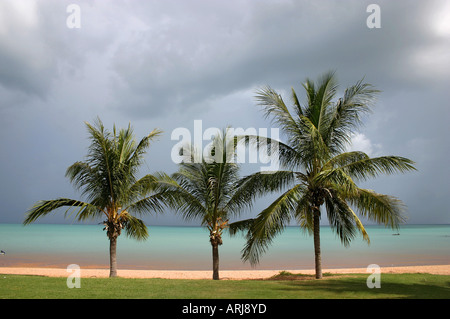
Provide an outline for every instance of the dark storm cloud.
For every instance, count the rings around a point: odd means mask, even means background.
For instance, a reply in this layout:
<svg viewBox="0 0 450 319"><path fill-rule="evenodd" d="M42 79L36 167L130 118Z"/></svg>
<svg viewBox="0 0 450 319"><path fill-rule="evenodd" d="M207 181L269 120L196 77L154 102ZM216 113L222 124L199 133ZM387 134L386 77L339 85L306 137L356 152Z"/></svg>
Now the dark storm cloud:
<svg viewBox="0 0 450 319"><path fill-rule="evenodd" d="M308 77L315 79L328 70L335 70L342 89L363 78L382 90L373 115L367 118L365 128L355 137L353 146L374 155L395 154L407 156L418 162L419 172L386 180L381 179L369 185L381 192L398 194L409 205L413 222L427 222L422 213L427 207L424 201L432 186L439 191L433 191L433 212L441 210L445 202L444 189L449 189L448 173L442 160L450 154L447 140L449 111L450 28L446 1L376 1L381 9L381 29L369 29L365 23L369 14L365 8L374 1L200 1L77 1L81 9L81 29L68 29L66 7L75 1L1 0L0 6L0 142L2 147L0 175L4 183L0 196L6 210L23 213L35 200L58 196L62 184L69 193L70 187L64 177L64 168L83 157L87 143L83 121L90 121L99 114L107 126L134 124L138 138L157 126L166 132L161 142L155 144L149 166L154 170L174 169L170 159L170 132L177 126L192 128L193 119L202 119L205 127L239 126L244 128L270 125L262 116L253 99L255 88L268 84L285 94L292 86L303 98L301 83ZM449 213L432 213L434 222L450 222ZM27 194L26 201L19 200L21 192ZM0 216L9 220L18 216Z"/></svg>
<svg viewBox="0 0 450 319"><path fill-rule="evenodd" d="M430 84L430 77L440 80L432 71L420 63L420 54L424 54L443 41L431 33L430 15L438 6L430 2L379 1L382 12L382 28L373 30L366 26L368 1L324 2L304 1L247 1L227 3L214 6L202 6L203 1L178 3L176 11L172 5L154 7L154 3L142 5L137 11L142 23L139 29L131 32L130 36L117 46L112 61L112 65L118 76L116 83L117 103L127 110L148 115L161 113L165 110L178 110L183 111L208 99L265 84L282 87L299 86L304 79L334 68L344 83L353 83L364 76L386 90L421 87Z"/></svg>

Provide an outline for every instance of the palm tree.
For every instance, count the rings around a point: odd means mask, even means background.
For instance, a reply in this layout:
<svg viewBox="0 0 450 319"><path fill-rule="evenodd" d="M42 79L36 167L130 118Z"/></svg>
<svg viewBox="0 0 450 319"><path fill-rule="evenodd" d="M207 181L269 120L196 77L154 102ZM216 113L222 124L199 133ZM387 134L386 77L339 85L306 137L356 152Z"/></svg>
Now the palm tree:
<svg viewBox="0 0 450 319"><path fill-rule="evenodd" d="M213 271L213 280L219 280L219 247L223 242L222 233L228 226L229 219L238 215L244 207L250 207L249 197L247 193L240 193L236 185L239 179L238 173L239 167L235 160L236 152L235 138L225 131L214 136L207 156L199 156L192 146L185 148L183 156L186 160L179 164L179 170L171 176L164 175L159 177L160 185L164 190L165 203L183 216L187 220L200 220L202 225L209 229L209 240L212 247Z"/></svg>
<svg viewBox="0 0 450 319"><path fill-rule="evenodd" d="M283 169L271 174L259 172L246 177L240 181L239 188L253 190L253 197L277 191L282 193L274 202L252 219L231 225L233 232L247 228L247 242L243 250L242 258L254 264L258 263L260 255L265 252L274 237L284 229L291 221L295 221L304 229L313 234L314 242L316 279L322 278L320 239L320 221L324 206L330 225L345 246L360 232L365 240L369 243L369 237L361 221L353 209L357 209L362 217L396 228L404 221L403 211L404 205L399 199L367 189L359 188L356 183L379 175L414 170L414 162L406 158L397 156L384 156L372 158L360 151L345 152L351 140L352 135L361 124L361 116L369 111L378 91L372 85L359 81L354 85L347 88L341 98L335 100L338 88L334 74L330 71L315 83L309 79L303 84L306 94L306 103L300 104L296 92L292 89L292 111L290 111L280 95L270 87L265 87L257 91L257 100L264 110L267 117L271 117L280 128L286 137L286 143L278 141L279 160Z"/></svg>
<svg viewBox="0 0 450 319"><path fill-rule="evenodd" d="M147 228L142 220L132 214L136 213L141 215L151 210L160 211L162 207L160 203L161 193L155 193L156 178L151 175L146 175L138 180L137 176L138 170L143 161L143 157L152 140L162 133L156 129L137 143L130 125L116 133L115 125L112 133L106 130L99 118L94 126L86 122L91 142L86 160L76 162L67 169L66 175L77 189L82 189L82 195L86 196L86 201L63 198L39 201L28 211L24 224L29 224L57 209L63 207L67 207L66 214L76 212L75 216L79 222L90 219L105 218L104 224L106 232L110 242L110 277L117 277L117 265L116 256L117 240L123 228L127 235L138 240L145 240L148 236Z"/></svg>

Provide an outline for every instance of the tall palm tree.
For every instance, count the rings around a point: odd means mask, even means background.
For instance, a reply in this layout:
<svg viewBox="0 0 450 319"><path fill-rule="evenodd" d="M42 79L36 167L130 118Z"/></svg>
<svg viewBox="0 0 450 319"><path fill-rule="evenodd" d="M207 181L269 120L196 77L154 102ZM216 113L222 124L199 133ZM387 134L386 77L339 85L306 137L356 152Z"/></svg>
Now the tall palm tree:
<svg viewBox="0 0 450 319"><path fill-rule="evenodd" d="M226 131L215 135L210 146L207 156L198 155L192 146L183 149L190 154L182 154L186 160L179 164L179 170L171 176L164 175L159 177L160 187L164 188L165 203L183 216L187 220L199 220L209 231L209 240L212 247L213 271L213 280L219 280L219 247L223 242L222 233L228 226L229 219L238 215L244 207L250 207L249 197L247 193L240 193L236 185L239 179L239 167L235 160L236 152L236 145L234 137Z"/></svg>
<svg viewBox="0 0 450 319"><path fill-rule="evenodd" d="M86 196L86 201L62 198L37 202L27 213L24 224L29 224L57 209L63 207L67 207L66 214L76 212L75 216L79 222L90 219L105 218L104 224L110 243L110 277L117 277L117 265L116 256L117 240L123 228L127 235L138 240L145 240L148 236L147 228L143 221L133 214L144 214L151 210L160 211L162 207L160 203L161 193L155 193L156 178L149 174L141 178L137 178L138 169L143 162L143 157L152 140L162 133L156 129L137 143L133 134L133 130L130 125L116 133L115 125L112 133L106 130L99 118L94 126L86 122L91 142L86 160L76 162L67 169L66 175L77 189L82 189L82 195Z"/></svg>
<svg viewBox="0 0 450 319"><path fill-rule="evenodd" d="M269 86L258 90L256 98L264 110L266 117L271 117L280 128L286 137L286 143L278 141L279 159L282 169L272 174L258 172L246 177L240 181L239 188L253 190L253 197L276 191L283 193L255 218L231 225L233 232L247 228L247 242L243 250L242 258L254 264L258 263L260 255L265 252L274 237L284 229L291 221L295 221L303 228L313 235L314 241L316 279L322 278L320 239L320 221L324 207L331 227L346 247L359 231L369 244L369 237L361 221L353 209L359 211L360 215L368 219L395 228L403 221L403 203L395 197L378 193L372 190L359 188L356 183L379 175L414 170L414 162L406 158L398 156L384 156L372 158L360 151L347 152L346 148L351 141L352 135L361 124L361 116L369 112L378 90L374 89L372 85L360 81L346 89L342 97L336 100L338 86L333 72L328 72L315 83L308 79L303 85L306 95L306 102L301 104L293 88L291 94L293 111L289 110L281 96Z"/></svg>

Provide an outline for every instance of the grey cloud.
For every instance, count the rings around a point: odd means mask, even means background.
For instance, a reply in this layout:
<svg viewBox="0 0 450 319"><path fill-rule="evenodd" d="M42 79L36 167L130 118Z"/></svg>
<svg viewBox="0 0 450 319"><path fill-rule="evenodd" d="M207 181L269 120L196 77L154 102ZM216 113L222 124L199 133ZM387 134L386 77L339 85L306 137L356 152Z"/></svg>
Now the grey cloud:
<svg viewBox="0 0 450 319"><path fill-rule="evenodd" d="M450 62L449 29L440 16L445 1L377 1L381 8L381 29L367 29L367 5L373 1L253 1L77 1L81 8L81 29L67 29L66 24L68 0L28 1L36 6L21 8L18 1L3 0L0 4L0 142L2 147L0 175L4 184L12 185L0 193L0 199L6 210L21 211L34 200L60 195L58 191L63 184L65 192L71 189L64 177L64 168L83 157L87 142L83 121L90 121L99 115L107 126L134 124L138 138L156 126L166 131L161 141L155 143L149 155L149 170L174 170L174 164L170 162L170 149L175 142L170 140L170 131L179 126L192 128L193 120L202 119L205 127L269 127L253 98L255 88L268 84L284 94L293 86L304 99L301 84L306 77L315 78L330 69L335 69L342 89L362 78L382 90L377 105L359 135L361 146L376 154L398 154L417 160L420 171L414 174L386 180L382 178L368 185L381 192L398 194L409 206L415 222L426 222L421 213L426 207L425 194L433 193L434 210L445 206L445 193L430 191L430 185L439 190L448 189L448 172L442 159L450 154L447 140L450 96L448 91ZM448 214L433 214L433 221L450 223ZM18 199L21 191L30 193L26 205ZM440 19L444 22L439 33L434 24ZM52 181L43 188L41 180Z"/></svg>
<svg viewBox="0 0 450 319"><path fill-rule="evenodd" d="M220 5L219 9L212 6L204 8L196 1L194 5L182 4L168 16L168 11L159 11L151 6L142 7L140 15L147 17L146 27L131 33L130 37L118 45L111 64L118 75L116 83L117 103L134 112L150 115L163 114L165 110L176 110L185 111L189 105L197 104L204 100L264 84L282 87L299 86L305 77L335 68L344 83L353 83L364 76L389 91L391 84L405 88L426 85L430 74L413 58L422 51L439 44L439 40L431 36L428 21L430 3L416 2L412 5L405 2L381 1L382 15L382 29L372 30L366 27L366 7L371 2L351 1L344 4L336 2L319 3L307 2L272 2L244 3L247 11L229 9L237 4Z"/></svg>
<svg viewBox="0 0 450 319"><path fill-rule="evenodd" d="M68 29L66 21L69 14L66 10L68 5L74 1L60 1L50 0L45 2L29 1L18 2L6 0L0 3L0 7L3 12L0 28L0 85L7 89L15 90L19 94L37 96L43 100L47 98L55 83L66 77L76 76L89 58L90 53L106 51L114 35L111 29L95 22L103 22L88 14L82 16L84 29Z"/></svg>

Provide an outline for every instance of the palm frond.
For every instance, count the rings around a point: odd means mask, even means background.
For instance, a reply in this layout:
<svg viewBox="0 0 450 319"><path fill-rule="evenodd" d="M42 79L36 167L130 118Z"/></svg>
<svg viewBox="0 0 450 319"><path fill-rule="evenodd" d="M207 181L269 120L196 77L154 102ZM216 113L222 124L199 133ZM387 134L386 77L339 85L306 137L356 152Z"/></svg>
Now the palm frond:
<svg viewBox="0 0 450 319"><path fill-rule="evenodd" d="M289 223L295 212L297 203L307 190L303 185L298 184L281 195L267 208L262 211L255 219L247 235L247 242L242 252L242 259L245 261L249 261L253 265L257 264L262 253L264 253L273 240L275 236L281 232Z"/></svg>
<svg viewBox="0 0 450 319"><path fill-rule="evenodd" d="M155 129L143 138L133 150L128 162L129 162L132 167L139 167L142 163L143 156L145 155L149 146L151 142L152 141L158 137L160 137L163 132L164 131L157 129Z"/></svg>
<svg viewBox="0 0 450 319"><path fill-rule="evenodd" d="M323 188L330 188L335 189L342 193L348 194L350 196L356 194L358 188L356 184L353 180L351 176L347 174L344 170L340 168L328 170L323 169L311 180L311 184Z"/></svg>
<svg viewBox="0 0 450 319"><path fill-rule="evenodd" d="M325 198L325 202L328 220L329 220L331 228L336 232L344 246L349 246L350 242L356 235L356 231L358 231L363 235L363 239L370 243L369 237L361 221L344 199L341 198L339 192L332 189L329 189Z"/></svg>
<svg viewBox="0 0 450 319"><path fill-rule="evenodd" d="M353 178L360 180L366 180L369 178L376 177L381 174L391 175L398 172L403 173L410 171L417 170L414 166L415 163L409 159L398 156L384 156L373 158L371 158L361 152L350 152L349 154L345 153L338 155L339 159L333 159L330 165L337 167L336 170L341 170Z"/></svg>
<svg viewBox="0 0 450 319"><path fill-rule="evenodd" d="M159 192L157 193L153 193L150 195L135 201L127 206L125 210L130 212L130 213L142 215L146 214L155 213L164 213L164 200L166 200L166 196L164 192Z"/></svg>
<svg viewBox="0 0 450 319"><path fill-rule="evenodd" d="M91 203L97 206L104 207L106 206L105 197L109 197L110 189L106 184L104 178L101 174L100 170L96 167L92 167L89 163L83 162L76 162L68 167L66 171L66 175L77 190L81 190L81 195L87 199Z"/></svg>
<svg viewBox="0 0 450 319"><path fill-rule="evenodd" d="M90 183L94 179L97 172L87 163L78 161L68 167L66 171L66 175L77 189L79 189Z"/></svg>
<svg viewBox="0 0 450 319"><path fill-rule="evenodd" d="M295 88L291 88L291 92L292 100L297 117L304 116L304 111L302 106L300 102L294 89Z"/></svg>
<svg viewBox="0 0 450 319"><path fill-rule="evenodd" d="M370 238L364 226L359 218L351 208L349 207L353 215L354 221L357 228L359 230L363 237L363 241L364 239L369 245L370 243Z"/></svg>
<svg viewBox="0 0 450 319"><path fill-rule="evenodd" d="M27 213L24 222L25 225L29 224L35 221L39 218L45 216L51 212L62 207L67 207L66 214L70 211L74 211L77 210L76 216L79 220L83 220L89 217L92 217L99 214L99 212L103 212L99 208L89 203L84 202L76 200L64 198L61 198L53 200L45 200L37 202Z"/></svg>
<svg viewBox="0 0 450 319"><path fill-rule="evenodd" d="M262 152L271 156L271 158L276 158L284 169L290 169L294 170L298 169L302 166L304 162L299 153L295 148L297 144L290 145L278 140L269 137L265 137L254 135L247 135L243 136L237 136L237 143L242 144L246 147L252 148L251 151L256 151L255 154L258 152ZM276 147L272 147L272 145L276 145Z"/></svg>
<svg viewBox="0 0 450 319"><path fill-rule="evenodd" d="M300 131L296 121L292 116L289 110L285 104L281 96L275 90L268 86L259 89L256 93L256 100L258 101L258 105L262 106L264 110L265 117L272 117L272 121L280 126L280 129L285 132L289 136L295 136L300 134Z"/></svg>
<svg viewBox="0 0 450 319"><path fill-rule="evenodd" d="M255 220L253 217L252 219L248 219L239 221L232 223L229 224L229 233L232 237L233 236L240 232L248 232L251 228Z"/></svg>
<svg viewBox="0 0 450 319"><path fill-rule="evenodd" d="M311 196L312 194L308 191L307 193L305 190L302 197L298 200L295 212L295 218L302 231L306 232L310 235L314 234L313 233L313 211L311 208L311 204L312 200Z"/></svg>
<svg viewBox="0 0 450 319"><path fill-rule="evenodd" d="M126 202L131 202L140 198L146 197L153 192L156 192L158 187L158 177L151 174L147 174L135 182L126 192Z"/></svg>
<svg viewBox="0 0 450 319"><path fill-rule="evenodd" d="M331 71L326 73L315 83L308 78L303 85L304 89L306 90L308 101L307 107L303 115L308 118L321 134L323 134L323 130L327 123L328 119L329 106L337 91L337 82L335 78L335 72Z"/></svg>
<svg viewBox="0 0 450 319"><path fill-rule="evenodd" d="M362 216L367 218L372 221L395 229L399 227L399 225L405 222L405 217L403 214L406 207L402 201L393 196L376 193L376 191L358 188L358 194L354 196L350 196L347 200L359 211Z"/></svg>
<svg viewBox="0 0 450 319"><path fill-rule="evenodd" d="M380 91L374 88L371 84L363 83L363 79L352 86L346 89L343 97L338 100L330 114L330 119L326 134L324 134L324 139L334 153L336 153L344 151L346 146L350 143L352 134L362 125L362 116L370 112L377 95Z"/></svg>
<svg viewBox="0 0 450 319"><path fill-rule="evenodd" d="M268 193L281 191L285 189L289 186L293 186L296 176L294 172L290 171L277 171L270 174L259 172L249 175L239 180L236 185L236 191L227 204L226 207L232 210L239 208L248 207L255 199Z"/></svg>
<svg viewBox="0 0 450 319"><path fill-rule="evenodd" d="M125 230L128 237L141 241L147 239L149 235L148 233L148 229L144 222L140 219L132 215L125 211L121 213L121 220L123 227Z"/></svg>
<svg viewBox="0 0 450 319"><path fill-rule="evenodd" d="M181 214L185 220L191 220L201 218L207 213L208 209L205 205L206 203L203 199L204 194L201 190L190 185L190 181L189 177L179 172L169 176L166 174L161 174L158 178L158 183L159 193L164 199L165 205L175 210L175 212ZM191 164L197 166L199 165L193 164Z"/></svg>
<svg viewBox="0 0 450 319"><path fill-rule="evenodd" d="M322 165L322 162L328 159L330 155L329 149L322 137L320 131L308 117L304 116L305 117L301 117L301 123L302 129L304 133L299 141L299 145L295 147L305 164L307 163L309 170L313 170L313 166L317 168Z"/></svg>
<svg viewBox="0 0 450 319"><path fill-rule="evenodd" d="M347 152L341 153L331 158L328 162L323 165L323 169L325 170L329 170L334 168L341 167L363 160L369 159L370 158L366 153L359 151L350 151L352 152Z"/></svg>

